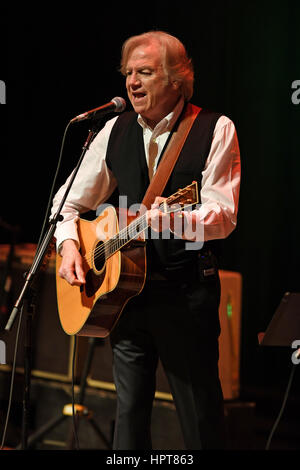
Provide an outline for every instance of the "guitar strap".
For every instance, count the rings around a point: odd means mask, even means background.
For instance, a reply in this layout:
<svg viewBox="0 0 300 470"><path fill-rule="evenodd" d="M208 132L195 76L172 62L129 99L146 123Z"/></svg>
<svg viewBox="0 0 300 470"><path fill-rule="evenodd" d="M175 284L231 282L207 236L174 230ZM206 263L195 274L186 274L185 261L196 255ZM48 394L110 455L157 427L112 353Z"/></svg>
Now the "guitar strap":
<svg viewBox="0 0 300 470"><path fill-rule="evenodd" d="M201 110L202 109L190 103L188 103L183 112L182 117L178 126L174 131L168 144L161 161L150 183L143 199L142 204L149 210L154 201L156 196L161 196L178 158L188 135L195 120Z"/></svg>

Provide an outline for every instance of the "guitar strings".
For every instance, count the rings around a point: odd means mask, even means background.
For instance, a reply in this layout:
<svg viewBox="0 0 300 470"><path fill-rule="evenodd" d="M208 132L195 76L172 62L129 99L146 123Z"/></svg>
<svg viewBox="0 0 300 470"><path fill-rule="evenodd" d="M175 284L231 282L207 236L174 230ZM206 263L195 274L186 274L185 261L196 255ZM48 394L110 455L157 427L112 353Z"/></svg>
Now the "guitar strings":
<svg viewBox="0 0 300 470"><path fill-rule="evenodd" d="M105 260L106 259L111 256L117 251L124 246L133 239L135 238L146 229L149 224L146 223L145 228L143 225L146 221L146 214L135 220L130 224L112 237L108 240L104 241L101 245L94 250L92 250L83 257L90 264L94 258L96 259L108 252L108 256L105 256ZM166 207L166 203L162 203L159 207L161 210ZM142 226L143 228L137 232L137 227ZM124 242L121 240L127 240ZM122 241L122 243L119 242Z"/></svg>
<svg viewBox="0 0 300 470"><path fill-rule="evenodd" d="M134 221L112 237L108 240L104 241L99 247L91 251L83 257L91 264L93 258L96 259L103 255L105 252L109 252L109 257L133 239L135 238L146 229L149 224L146 218L146 214L143 215L134 220ZM166 201L159 206L159 210L166 210L166 206L171 202L169 197ZM140 230L136 230L141 226L143 228Z"/></svg>
<svg viewBox="0 0 300 470"><path fill-rule="evenodd" d="M83 258L90 263L94 259L98 258L108 252L110 256L117 251L123 246L128 243L131 239L135 238L147 228L148 224L146 221L146 214L134 220L134 221L111 238L103 242L100 246L86 254ZM137 231L137 229L140 225L144 229ZM146 225L144 227L145 221Z"/></svg>
<svg viewBox="0 0 300 470"><path fill-rule="evenodd" d="M94 260L104 255L105 253L105 259L111 256L117 251L139 235L146 229L149 224L146 218L146 214L143 215L134 220L133 222L117 233L111 238L105 241L99 240L102 244L94 250L92 250L82 257L90 264L94 258ZM160 205L158 209L166 211L166 207L170 204L170 200L174 199L174 195L178 196L177 192ZM142 229L137 231L137 230L141 225ZM181 205L180 207L178 210L182 209ZM176 210L171 211L176 213Z"/></svg>

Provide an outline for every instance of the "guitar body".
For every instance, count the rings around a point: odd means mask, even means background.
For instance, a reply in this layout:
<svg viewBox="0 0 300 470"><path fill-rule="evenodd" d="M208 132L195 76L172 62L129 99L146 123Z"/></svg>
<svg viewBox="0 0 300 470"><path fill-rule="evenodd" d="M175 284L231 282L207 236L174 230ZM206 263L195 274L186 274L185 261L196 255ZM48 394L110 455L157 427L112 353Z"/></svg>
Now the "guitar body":
<svg viewBox="0 0 300 470"><path fill-rule="evenodd" d="M118 233L119 229L118 219L116 211L112 206L107 206L94 221L78 220L78 232L80 243L80 250L83 261L83 267L86 279L86 284L80 287L71 285L58 275L62 259L60 255L56 255L56 275L58 311L63 330L70 335L78 335L96 337L104 337L108 336L117 322L128 300L142 291L145 281L146 267L145 239L133 241L105 260L103 246L103 242L109 240Z"/></svg>
<svg viewBox="0 0 300 470"><path fill-rule="evenodd" d="M144 231L148 228L148 221L146 211L138 215L119 211L119 219L114 207L107 205L94 221L78 220L78 232L86 284L80 287L72 286L59 276L59 272L62 260L60 255L56 255L56 277L58 310L62 328L69 335L78 335L94 337L105 337L109 335L117 322L127 302L142 291L145 283L146 273L146 255ZM199 195L197 182L195 180L192 184L178 191L168 198L158 208L165 213L174 212L198 203Z"/></svg>

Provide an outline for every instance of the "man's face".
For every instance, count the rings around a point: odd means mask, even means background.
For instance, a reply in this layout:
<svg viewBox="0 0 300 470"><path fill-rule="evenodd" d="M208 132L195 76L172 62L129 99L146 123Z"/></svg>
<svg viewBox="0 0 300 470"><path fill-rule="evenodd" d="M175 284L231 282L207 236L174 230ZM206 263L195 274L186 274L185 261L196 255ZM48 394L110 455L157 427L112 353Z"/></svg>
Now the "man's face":
<svg viewBox="0 0 300 470"><path fill-rule="evenodd" d="M168 78L164 70L162 52L158 43L154 42L150 44L137 46L131 53L128 58L126 69L126 85L128 96L136 113L139 113L147 122L152 128L164 117L171 112L178 100L180 95L179 87L177 82L171 82Z"/></svg>

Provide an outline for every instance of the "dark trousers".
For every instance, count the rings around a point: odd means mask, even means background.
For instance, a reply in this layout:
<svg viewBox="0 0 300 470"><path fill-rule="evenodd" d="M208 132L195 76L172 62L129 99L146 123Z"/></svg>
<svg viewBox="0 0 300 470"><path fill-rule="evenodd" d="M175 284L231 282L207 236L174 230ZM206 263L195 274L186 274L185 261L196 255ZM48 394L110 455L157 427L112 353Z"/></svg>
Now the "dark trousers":
<svg viewBox="0 0 300 470"><path fill-rule="evenodd" d="M148 281L140 295L130 300L123 312L117 325L111 334L111 341L113 352L113 370L117 393L117 412L115 428L114 445L115 450L151 449L151 415L153 400L156 388L155 376L159 357L169 382L182 430L186 448L191 450L202 449L221 449L225 448L223 400L218 371L218 338L220 331L218 311L220 296L220 284L217 275L209 280L201 280L196 276L189 282Z"/></svg>

